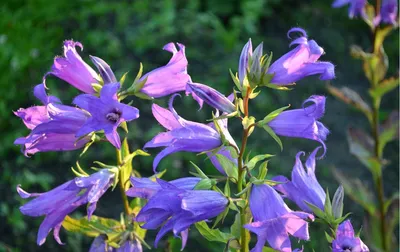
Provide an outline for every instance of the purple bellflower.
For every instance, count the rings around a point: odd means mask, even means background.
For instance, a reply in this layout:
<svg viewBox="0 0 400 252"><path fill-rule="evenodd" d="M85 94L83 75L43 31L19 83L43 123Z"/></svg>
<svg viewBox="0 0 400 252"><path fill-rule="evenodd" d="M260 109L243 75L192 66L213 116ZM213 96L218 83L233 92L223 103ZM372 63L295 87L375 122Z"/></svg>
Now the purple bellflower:
<svg viewBox="0 0 400 252"><path fill-rule="evenodd" d="M163 108L155 104L152 107L152 113L159 123L169 131L160 133L157 135L150 141L145 144L144 148L167 147L156 156L153 162L153 169L156 173L156 169L160 161L166 156L173 153L182 151L189 152L195 152L197 153L212 150L222 145L221 137L218 132L208 125L203 124L186 120L179 116L173 107L173 101L177 94L175 94L170 98L169 105L169 110Z"/></svg>
<svg viewBox="0 0 400 252"><path fill-rule="evenodd" d="M79 46L83 51L83 45L79 42L75 42L71 40L64 41L64 57L55 57L53 65L50 72L49 72L44 76L44 80L48 75L53 75L67 82L76 88L83 92L90 94L96 93L91 84L100 83L100 79L97 73L86 63L82 59L74 47Z"/></svg>
<svg viewBox="0 0 400 252"><path fill-rule="evenodd" d="M60 100L58 98L51 96L47 96L45 89L44 84L39 84L34 89L34 94L45 106L35 106L25 109L19 109L15 114L22 119L24 123L31 132L28 136L19 138L15 140L14 144L22 145L22 150L26 156L32 155L38 152L57 151L65 151L79 149L81 148L90 141L90 137L77 138L75 134L82 126L85 123L89 116L86 112L77 108L60 104Z"/></svg>
<svg viewBox="0 0 400 252"><path fill-rule="evenodd" d="M317 61L324 52L324 50L313 40L308 40L306 32L300 28L291 28L287 34L290 39L291 32L298 32L302 34L302 36L294 40L289 46L296 45L298 46L281 57L270 66L267 72L269 74L274 74L274 75L270 82L277 85L290 85L298 81L307 76L320 74L320 80L329 80L335 78L334 66L331 62Z"/></svg>
<svg viewBox="0 0 400 252"><path fill-rule="evenodd" d="M157 98L169 95L177 92L184 91L187 83L190 79L190 77L187 73L187 68L188 62L185 55L185 46L179 43L177 43L179 50L176 48L175 44L171 42L165 45L162 49L172 53L172 57L167 65L156 69L142 76L140 80L141 82L147 78L146 82L141 90L145 94L151 97Z"/></svg>
<svg viewBox="0 0 400 252"><path fill-rule="evenodd" d="M350 5L349 10L349 17L352 18L359 16L364 17L366 16L365 9L365 5L367 4L367 0L335 0L333 4L332 3L332 7L337 8L339 8L347 4L349 4Z"/></svg>
<svg viewBox="0 0 400 252"><path fill-rule="evenodd" d="M41 245L44 243L49 232L54 228L54 238L59 244L63 244L60 239L59 234L62 222L66 216L82 205L88 204L87 213L89 219L94 211L95 211L97 202L112 184L115 174L107 170L102 170L87 177L79 177L69 181L45 193L28 193L18 186L17 187L17 191L22 198L27 198L36 197L32 200L20 207L22 214L34 217L45 215L46 216L39 228L37 239L37 244Z"/></svg>
<svg viewBox="0 0 400 252"><path fill-rule="evenodd" d="M376 26L380 23L395 25L397 24L398 4L398 0L383 0L381 6L380 13L375 17L374 21L374 25Z"/></svg>
<svg viewBox="0 0 400 252"><path fill-rule="evenodd" d="M316 160L316 155L318 151L322 147L318 147L311 153L305 164L307 170L305 170L301 161L300 156L306 154L303 152L299 152L296 156L296 160L292 172L291 182L286 177L282 176L278 176L273 178L272 180L285 183L274 186L277 191L281 192L284 196L295 202L302 210L308 212L312 212L312 210L307 206L306 201L316 206L322 210L324 209L324 204L326 195L323 189L317 180L315 174Z"/></svg>
<svg viewBox="0 0 400 252"><path fill-rule="evenodd" d="M236 110L235 106L228 98L218 91L206 85L197 83L189 83L191 82L187 83L187 91L191 92L192 94L194 93L198 97L209 105L216 109L229 114L235 112Z"/></svg>
<svg viewBox="0 0 400 252"><path fill-rule="evenodd" d="M179 188L171 183L158 179L157 182L160 186L162 190L158 190L149 200L145 206L141 210L136 217L136 221L143 222L142 228L147 229L156 229L162 225L160 230L155 239L155 248L163 236L168 232L172 230L175 236L181 235L182 241L182 251L185 246L187 241L189 228L194 223L216 217L219 214L224 211L228 204L227 198L223 195L215 191L207 190L187 190Z"/></svg>
<svg viewBox="0 0 400 252"><path fill-rule="evenodd" d="M251 58L253 52L252 47L252 43L250 38L249 41L245 44L243 48L239 59L238 76L241 84L243 85L243 82L247 73L249 62L249 58Z"/></svg>
<svg viewBox="0 0 400 252"><path fill-rule="evenodd" d="M333 239L332 246L332 252L349 252L347 251L356 252L369 252L369 248L365 245L359 237L355 237L354 230L350 220L347 220L342 223L338 226L336 233L336 237L334 241Z"/></svg>
<svg viewBox="0 0 400 252"><path fill-rule="evenodd" d="M108 141L120 150L121 144L120 138L117 132L117 128L122 122L129 121L139 118L139 111L137 108L118 102L117 92L120 87L120 83L112 83L104 85L100 92L100 98L87 94L81 94L74 99L73 103L89 112L91 116L77 133L76 136L81 137L95 131L103 130Z"/></svg>
<svg viewBox="0 0 400 252"><path fill-rule="evenodd" d="M141 252L143 251L141 243L136 239L134 240L128 240L123 243L119 248L114 248L110 246L105 242L104 235L100 235L95 238L89 250L89 252Z"/></svg>
<svg viewBox="0 0 400 252"><path fill-rule="evenodd" d="M292 252L291 243L289 238L289 234L297 238L304 240L309 240L308 223L305 219L314 220L314 215L303 212L291 211L284 202L280 195L271 187L268 185L264 184L262 185L253 185L250 197L250 209L253 216L254 222L244 225L244 227L257 235L257 242L255 247L250 251L255 252L262 252L265 242L268 241L269 245L274 249L285 252Z"/></svg>
<svg viewBox="0 0 400 252"><path fill-rule="evenodd" d="M324 142L326 138L330 131L320 122L316 121L322 117L325 111L325 97L321 96L313 95L303 102L303 108L284 111L268 123L268 125L277 135L291 137L296 137L310 139L315 140L321 143L324 148L324 152L322 156L324 156L326 151L326 146ZM314 103L310 105L304 105L309 102Z"/></svg>

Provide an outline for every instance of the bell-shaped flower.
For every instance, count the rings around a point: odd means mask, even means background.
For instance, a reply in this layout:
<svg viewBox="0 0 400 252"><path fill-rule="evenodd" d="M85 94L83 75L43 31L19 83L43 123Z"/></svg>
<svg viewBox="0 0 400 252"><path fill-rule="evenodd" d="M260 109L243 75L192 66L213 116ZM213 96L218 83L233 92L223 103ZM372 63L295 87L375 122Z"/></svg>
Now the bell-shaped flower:
<svg viewBox="0 0 400 252"><path fill-rule="evenodd" d="M15 114L22 119L24 123L31 132L28 136L19 138L15 140L14 144L22 145L22 150L26 156L32 155L38 152L57 151L64 151L73 150L81 148L90 141L90 137L77 138L75 134L82 126L86 121L89 116L86 112L77 108L60 104L60 100L55 97L47 95L43 84L39 84L34 89L34 93L37 98L43 102L44 106L35 106L25 109L19 109Z"/></svg>
<svg viewBox="0 0 400 252"><path fill-rule="evenodd" d="M227 198L218 192L209 190L192 190L182 189L172 184L157 178L157 182L162 188L155 193L137 215L136 221L143 222L142 228L147 229L156 229L162 225L160 230L155 239L155 248L163 235L172 230L175 236L181 235L182 241L182 249L185 247L188 235L189 227L194 223L215 217L225 210L228 204Z"/></svg>
<svg viewBox="0 0 400 252"><path fill-rule="evenodd" d="M344 252L348 251L355 252L367 252L371 251L369 249L363 242L360 238L355 236L354 230L350 220L345 221L339 225L336 231L336 237L334 241L333 239L332 246L332 252Z"/></svg>
<svg viewBox="0 0 400 252"><path fill-rule="evenodd" d="M305 164L306 170L304 168L300 157L306 153L300 152L296 155L296 159L295 164L292 171L291 182L285 176L278 176L271 179L283 183L274 186L275 189L280 192L286 197L296 203L298 207L307 212L312 212L312 210L307 206L306 202L311 203L316 206L323 210L325 201L326 195L323 189L317 180L315 175L316 161L316 155L318 151L322 147L318 147L311 153Z"/></svg>
<svg viewBox="0 0 400 252"><path fill-rule="evenodd" d="M45 193L28 193L18 186L17 191L22 198L29 198L33 197L35 198L19 208L22 214L34 217L46 215L46 216L39 228L37 239L37 244L41 245L44 243L49 232L54 228L54 237L59 244L62 244L59 235L60 228L63 221L66 216L82 205L88 204L87 213L89 219L96 207L96 203L109 187L112 185L115 174L107 170L102 170L87 177L80 177L69 181Z"/></svg>
<svg viewBox="0 0 400 252"><path fill-rule="evenodd" d="M144 148L167 147L156 156L153 162L153 169L155 173L156 169L160 161L166 156L173 153L182 151L189 152L195 152L197 153L212 150L222 145L222 142L219 133L210 126L203 124L186 120L179 116L173 107L173 101L177 94L174 94L169 101L169 110L163 108L155 104L152 107L152 112L154 116L161 125L169 131L160 133L157 135L150 141L145 144Z"/></svg>
<svg viewBox="0 0 400 252"><path fill-rule="evenodd" d="M316 121L322 117L325 111L325 97L321 96L313 95L303 102L303 108L290 110L281 112L281 113L267 124L278 135L282 136L303 138L315 140L321 143L324 148L324 152L322 156L324 156L326 151L326 146L324 142L326 138L330 131L320 122ZM311 105L307 105L305 104L311 102Z"/></svg>
<svg viewBox="0 0 400 252"><path fill-rule="evenodd" d="M131 240L131 239L127 240L118 248L114 248L108 245L107 244L105 240L105 235L100 235L95 238L90 247L89 252L141 252L143 251L141 243L136 239L135 240Z"/></svg>
<svg viewBox="0 0 400 252"><path fill-rule="evenodd" d="M133 187L132 187L126 191L126 195L132 197L137 197L146 199L150 198L161 189L162 189L159 183L148 178L143 178L131 177L130 180ZM168 182L180 189L191 190L195 187L198 182L200 182L201 178L195 177L189 177L185 178L181 178L174 180Z"/></svg>
<svg viewBox="0 0 400 252"><path fill-rule="evenodd" d="M218 91L206 85L197 83L193 83L189 82L188 84L187 82L187 91L193 93L202 100L209 105L216 109L229 114L235 112L236 110L235 105L224 95Z"/></svg>
<svg viewBox="0 0 400 252"><path fill-rule="evenodd" d="M380 23L388 24L392 25L396 25L397 23L398 17L397 19L398 11L398 0L383 0L381 5L380 12L374 19L374 24L376 27Z"/></svg>
<svg viewBox="0 0 400 252"><path fill-rule="evenodd" d="M332 7L337 8L339 8L343 6L348 4L350 5L349 10L349 17L352 18L359 16L364 17L366 16L365 9L365 5L367 4L367 0L335 0L332 5Z"/></svg>
<svg viewBox="0 0 400 252"><path fill-rule="evenodd" d="M320 80L329 80L335 78L334 66L331 62L317 61L325 51L313 40L308 40L306 32L300 28L293 28L288 31L289 39L292 32L298 32L302 34L302 36L294 40L289 46L296 45L298 46L284 55L274 62L269 68L267 72L269 74L273 74L273 78L271 79L270 83L278 85L290 85L310 75L320 75Z"/></svg>
<svg viewBox="0 0 400 252"><path fill-rule="evenodd" d="M141 77L140 81L146 80L146 82L141 90L145 94L151 97L157 98L169 95L178 92L186 90L186 83L191 79L187 72L187 68L188 62L186 58L185 51L185 46L177 42L178 48L172 42L165 45L162 49L172 53L172 57L168 63L168 64L162 67L155 69Z"/></svg>
<svg viewBox="0 0 400 252"><path fill-rule="evenodd" d="M86 93L90 94L94 94L95 90L93 89L92 84L100 83L100 79L97 73L85 62L83 60L77 52L75 47L78 46L83 50L83 45L79 42L75 42L71 40L64 41L64 57L56 57L50 72L49 72L44 76L44 80L48 75L53 75L67 82L76 88Z"/></svg>
<svg viewBox="0 0 400 252"><path fill-rule="evenodd" d="M139 111L137 108L118 102L117 92L121 86L118 82L104 85L100 92L100 98L93 95L85 94L79 95L74 99L73 103L89 112L91 116L79 130L76 135L77 137L81 137L95 131L103 130L108 141L120 150L121 144L120 138L117 132L117 128L122 122L134 120L139 117Z"/></svg>
<svg viewBox="0 0 400 252"><path fill-rule="evenodd" d="M304 240L308 240L309 238L307 219L313 220L315 216L304 212L291 211L284 202L280 195L271 187L268 185L264 184L262 185L253 185L250 195L250 209L253 216L253 222L249 224L244 225L244 227L257 235L257 242L255 247L250 251L255 252L262 252L265 242L268 242L269 246L276 250L284 252L292 252L291 243L289 238L289 234L297 238Z"/></svg>

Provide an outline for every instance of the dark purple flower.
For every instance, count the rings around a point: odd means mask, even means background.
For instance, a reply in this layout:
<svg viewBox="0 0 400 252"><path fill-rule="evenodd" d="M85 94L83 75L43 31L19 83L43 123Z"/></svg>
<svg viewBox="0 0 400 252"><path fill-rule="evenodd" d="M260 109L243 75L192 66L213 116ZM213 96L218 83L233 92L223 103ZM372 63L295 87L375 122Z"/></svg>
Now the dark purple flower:
<svg viewBox="0 0 400 252"><path fill-rule="evenodd" d="M321 143L324 148L324 152L322 156L325 155L326 149L325 141L329 131L321 122L316 121L322 117L325 111L325 96L320 96L314 95L304 101L303 108L284 111L268 123L268 126L271 127L276 134L282 136L303 138L315 140ZM305 106L309 102L313 103L313 104Z"/></svg>
<svg viewBox="0 0 400 252"><path fill-rule="evenodd" d="M55 57L53 65L50 72L45 75L44 79L49 75L53 75L67 82L76 88L86 93L94 95L95 91L91 84L100 83L100 79L97 73L86 63L82 59L74 47L78 46L83 49L82 43L71 41L73 40L68 40L64 42L64 57Z"/></svg>
<svg viewBox="0 0 400 252"><path fill-rule="evenodd" d="M351 220L347 220L340 224L336 231L336 238L332 243L332 252L369 252L369 248L365 245L359 237L355 237L354 230L350 221Z"/></svg>
<svg viewBox="0 0 400 252"><path fill-rule="evenodd" d="M320 75L320 80L329 80L335 78L334 66L331 62L317 61L324 52L324 50L313 40L308 40L306 32L300 28L293 28L288 31L289 39L292 32L298 32L302 34L302 36L294 40L289 46L298 45L297 47L284 55L272 64L267 71L268 74L274 74L274 75L270 82L277 85L290 85L300 80L305 77L312 75Z"/></svg>
<svg viewBox="0 0 400 252"><path fill-rule="evenodd" d="M148 199L150 198L161 189L160 184L148 178L143 178L131 177L130 180L133 186L127 192L126 190L126 195L132 197L136 197ZM191 190L195 187L198 182L200 182L201 178L195 177L189 177L185 178L182 178L170 181L168 182L180 189Z"/></svg>
<svg viewBox="0 0 400 252"><path fill-rule="evenodd" d="M107 244L104 238L105 238L104 235L100 235L95 238L90 248L89 252L141 252L143 251L141 243L136 239L134 240L130 240L130 239L126 241L118 248L114 248L108 245Z"/></svg>
<svg viewBox="0 0 400 252"><path fill-rule="evenodd" d="M197 83L193 83L189 82L188 84L187 82L187 90L192 93L193 93L209 105L216 109L229 114L235 112L236 110L235 105L225 96L218 91L206 85Z"/></svg>
<svg viewBox="0 0 400 252"><path fill-rule="evenodd" d="M142 228L147 229L156 229L163 225L156 237L155 242L155 248L163 235L172 230L175 236L181 235L182 241L182 249L185 247L187 239L189 228L194 223L215 217L225 210L228 204L227 198L221 194L215 191L205 190L188 190L179 188L176 186L163 180L157 179L157 183L160 185L161 189L156 192L149 200L147 204L143 207L136 217L136 221L143 222Z"/></svg>
<svg viewBox="0 0 400 252"><path fill-rule="evenodd" d="M86 94L79 95L74 99L73 103L89 112L91 116L77 133L76 136L81 137L95 131L104 130L105 135L109 142L119 149L121 146L120 138L117 132L117 128L122 122L129 121L139 118L139 110L136 108L119 102L117 96L117 92L120 87L120 83L111 83L103 86L100 93L100 98L92 95Z"/></svg>
<svg viewBox="0 0 400 252"><path fill-rule="evenodd" d="M172 57L168 63L168 64L162 67L155 69L141 77L140 81L147 80L141 91L142 92L151 97L157 98L185 90L186 88L186 83L190 80L190 76L187 73L187 68L188 62L185 55L185 46L179 43L177 43L179 50L176 48L175 44L171 42L165 45L162 49L173 53Z"/></svg>
<svg viewBox="0 0 400 252"><path fill-rule="evenodd" d="M55 97L47 95L43 84L39 84L34 89L34 93L37 98L43 102L44 106L36 106L25 109L19 109L15 114L22 119L24 123L31 132L28 136L19 138L15 140L14 144L22 145L23 152L27 156L32 155L38 152L57 151L64 151L73 150L81 148L90 141L90 137L85 137L80 139L75 136L76 132L81 128L89 116L86 112L77 108L60 104L60 100Z"/></svg>
<svg viewBox="0 0 400 252"><path fill-rule="evenodd" d="M397 24L398 4L398 0L383 0L381 6L380 13L376 16L374 20L374 25L376 26L380 24L378 23L383 23L387 24L396 25Z"/></svg>
<svg viewBox="0 0 400 252"><path fill-rule="evenodd" d="M352 18L359 16L363 17L366 15L365 12L365 6L367 2L367 0L335 0L333 4L332 3L332 7L337 8L341 7L347 4L350 4L349 11L349 17Z"/></svg>
<svg viewBox="0 0 400 252"><path fill-rule="evenodd" d="M37 244L41 245L44 243L49 232L54 228L54 237L59 244L63 244L62 243L59 237L59 232L63 221L66 216L82 205L88 204L87 213L89 219L96 207L97 202L100 198L111 185L115 174L107 170L102 170L87 177L80 177L69 181L45 193L28 193L18 186L17 187L17 191L22 198L27 198L36 197L32 200L20 207L20 211L25 215L34 217L46 215L46 216L39 228L37 240Z"/></svg>
<svg viewBox="0 0 400 252"><path fill-rule="evenodd" d="M173 103L174 97L178 94L174 94L169 101L169 110L163 108L155 104L152 107L152 113L159 123L169 131L160 133L157 135L150 141L145 144L144 148L167 147L156 156L153 162L153 169L156 173L156 169L161 159L170 154L181 151L190 152L202 152L214 149L222 145L222 142L219 133L208 125L203 124L186 120L179 116L173 107Z"/></svg>
<svg viewBox="0 0 400 252"><path fill-rule="evenodd" d="M255 247L250 251L255 252L262 252L265 242L267 242L274 249L285 252L292 252L291 243L289 238L289 234L297 238L304 240L309 240L308 223L305 219L313 220L315 216L304 212L291 211L284 202L280 195L271 187L265 184L261 185L253 185L250 197L250 209L252 213L254 222L244 225L244 227L257 235L257 242Z"/></svg>
<svg viewBox="0 0 400 252"><path fill-rule="evenodd" d="M305 170L301 161L300 156L305 154L304 152L300 152L296 155L296 159L295 164L292 171L291 182L286 177L282 176L278 176L273 178L274 181L284 182L283 184L279 184L273 187L280 192L286 197L293 201L303 210L308 212L312 212L305 202L309 202L323 210L325 201L326 195L323 189L317 180L315 174L315 170L316 162L315 158L318 151L321 147L318 147L311 153L305 164L307 170Z"/></svg>

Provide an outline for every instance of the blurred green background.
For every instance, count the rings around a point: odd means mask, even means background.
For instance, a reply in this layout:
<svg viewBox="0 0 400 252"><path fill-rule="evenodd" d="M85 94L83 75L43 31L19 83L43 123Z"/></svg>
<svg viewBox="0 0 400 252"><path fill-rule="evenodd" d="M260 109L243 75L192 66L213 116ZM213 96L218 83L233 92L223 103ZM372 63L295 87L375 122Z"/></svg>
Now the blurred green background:
<svg viewBox="0 0 400 252"><path fill-rule="evenodd" d="M13 141L18 137L27 135L28 131L12 111L39 103L32 95L33 86L40 83L44 74L50 69L54 56L62 54L62 40L74 38L85 46L82 56L87 61L89 55L99 56L109 63L118 77L129 70L128 83L132 82L142 61L146 72L163 65L169 60L170 54L161 50L164 44L173 41L185 44L189 66L188 70L194 81L209 85L226 94L231 92L233 84L227 69L235 70L242 47L251 36L254 46L263 40L265 52L273 51L275 59L289 50L286 33L290 28L299 26L307 30L309 36L317 41L327 52L321 59L335 63L337 78L331 82L336 86L349 86L366 98L368 85L361 68L362 63L349 57L349 45L359 44L366 50L370 48L370 36L368 28L361 20L348 20L346 8L332 10L330 1L308 0L245 0L241 1L215 0L94 1L3 0L0 5L0 106L0 128L1 132L0 161L1 172L0 181L0 250L25 251L87 251L92 239L61 231L61 237L68 244L60 247L50 235L42 247L36 245L36 235L41 219L21 215L18 208L24 201L19 198L15 190L17 183L29 191L45 191L74 177L70 169L79 157L79 151L59 153L39 153L30 158L24 157ZM371 185L369 172L349 153L346 137L346 129L350 125L368 129L367 119L327 94L325 83L312 76L300 82L290 93L267 89L251 104L251 110L258 119L276 108L290 104L295 109L312 94L328 95L326 114L322 121L332 132L327 141L328 152L325 158L317 163L317 176L323 187L328 187L333 194L338 185L330 172L333 166L362 181L367 186ZM318 146L317 142L283 138L284 149L281 153L277 144L263 132L257 130L250 138L249 144L253 154L278 153L269 166L270 175L280 174L289 175L294 163L295 154L302 149L308 153ZM151 102L134 99L132 104L141 110L141 119L129 124L131 150L140 148L158 132L163 130L151 115L150 108ZM172 179L187 175L192 168L188 161L193 159L210 174L216 174L213 167L203 157L188 153L177 153L161 161L160 169L168 169L165 178ZM398 189L398 142L388 144L385 156L392 161L385 171L385 188L388 195ZM109 164L115 162L115 154L110 144L102 143L91 148L80 160L82 167L89 168L95 159ZM210 109L206 107L200 111L189 96L175 102L177 111L188 119L203 122L210 117ZM117 190L109 193L100 200L95 215L118 218L121 210L120 197ZM47 81L51 94L59 96L67 105L78 92L66 83L51 77ZM186 251L221 251L224 245L206 242L193 227ZM389 75L395 75L399 66L398 37L394 32L387 40L385 47L390 63ZM313 224L311 230L311 241L305 243L306 249L311 247L318 251L328 251L328 246L318 224ZM353 213L351 218L356 229L360 228L364 215L362 208L346 198L344 211ZM134 167L146 177L152 174L152 157L139 157L134 160ZM398 93L394 92L383 101L383 117L399 105ZM241 125L233 121L229 126L233 136L238 134ZM150 232L147 240L151 245L155 232ZM150 150L153 156L160 150ZM159 101L164 107L166 101ZM165 246L165 238L160 246ZM85 212L81 207L80 214Z"/></svg>

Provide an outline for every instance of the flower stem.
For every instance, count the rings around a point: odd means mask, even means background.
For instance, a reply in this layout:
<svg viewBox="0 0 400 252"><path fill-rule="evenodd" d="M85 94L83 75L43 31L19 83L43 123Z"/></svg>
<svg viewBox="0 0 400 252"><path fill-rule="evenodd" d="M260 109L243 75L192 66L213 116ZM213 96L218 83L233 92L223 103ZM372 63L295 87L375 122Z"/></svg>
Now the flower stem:
<svg viewBox="0 0 400 252"><path fill-rule="evenodd" d="M124 206L125 213L128 215L130 215L130 211L129 202L125 192L124 183L124 182L122 179L122 174L120 171L119 176L119 180L118 184L119 186L122 199ZM120 150L116 149L117 159L117 163L119 168L121 166L123 162L122 159L122 154Z"/></svg>
<svg viewBox="0 0 400 252"><path fill-rule="evenodd" d="M243 130L242 142L238 158L238 180L237 189L240 193L243 189L243 178L245 171L243 168L243 158L245 151L247 143L249 130L250 128ZM244 208L240 208L241 231L241 236L240 241L241 247L240 251L245 252L249 251L248 245L249 241L247 238L248 236L248 231L242 226L247 223L246 222L246 212L247 204ZM249 94L250 90L248 89L247 88L245 96L243 100L244 112L244 114L247 118L248 114L248 108ZM242 199L246 200L247 197L247 193L242 194Z"/></svg>

